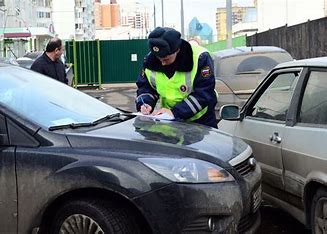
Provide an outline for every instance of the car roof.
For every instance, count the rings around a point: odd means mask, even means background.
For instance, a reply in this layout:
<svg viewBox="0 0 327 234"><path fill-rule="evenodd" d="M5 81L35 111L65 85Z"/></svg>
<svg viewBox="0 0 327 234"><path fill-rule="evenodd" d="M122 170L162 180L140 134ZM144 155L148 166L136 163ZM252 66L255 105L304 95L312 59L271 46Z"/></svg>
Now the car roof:
<svg viewBox="0 0 327 234"><path fill-rule="evenodd" d="M273 46L255 46L249 47L243 46L245 47L237 47L229 49L222 50L215 52L214 52L211 54L215 57L226 57L238 55L242 54L259 53L279 52L286 53L287 51L281 48Z"/></svg>
<svg viewBox="0 0 327 234"><path fill-rule="evenodd" d="M29 52L27 53L22 57L32 58L30 59L35 59L41 55L42 55L44 51L37 51L33 52Z"/></svg>
<svg viewBox="0 0 327 234"><path fill-rule="evenodd" d="M0 61L0 67L6 67L11 65L9 64L8 63L1 60Z"/></svg>
<svg viewBox="0 0 327 234"><path fill-rule="evenodd" d="M281 63L276 66L275 69L291 67L309 67L307 66L316 67L327 67L327 57L315 57L317 58L313 58L297 60Z"/></svg>
<svg viewBox="0 0 327 234"><path fill-rule="evenodd" d="M20 57L15 60L17 61L32 61L34 60L28 57Z"/></svg>

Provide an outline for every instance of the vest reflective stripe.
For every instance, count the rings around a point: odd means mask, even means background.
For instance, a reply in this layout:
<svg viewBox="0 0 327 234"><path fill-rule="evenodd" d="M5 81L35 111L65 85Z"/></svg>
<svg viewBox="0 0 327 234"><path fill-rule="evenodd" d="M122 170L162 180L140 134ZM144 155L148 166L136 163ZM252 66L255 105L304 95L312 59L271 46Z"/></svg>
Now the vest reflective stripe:
<svg viewBox="0 0 327 234"><path fill-rule="evenodd" d="M153 88L156 89L156 73L157 72L153 71L150 76L150 83Z"/></svg>
<svg viewBox="0 0 327 234"><path fill-rule="evenodd" d="M192 73L190 72L188 72L184 75L186 75L185 80L187 88L188 87L192 87L192 88L188 88L187 90L189 95L192 91L193 89L193 88Z"/></svg>
<svg viewBox="0 0 327 234"><path fill-rule="evenodd" d="M198 65L198 61L200 54L207 51L207 50L199 46L192 45L193 55L193 69L189 72L180 72L176 71L174 75L170 79L162 72L155 72L145 68L145 73L148 80L152 87L157 91L160 96L161 107L170 109L174 107L178 103L184 100L190 108L195 115L190 120L192 121L199 118L205 114L208 108L203 108L200 104L194 97L189 100L187 98L193 90L193 84L197 71Z"/></svg>

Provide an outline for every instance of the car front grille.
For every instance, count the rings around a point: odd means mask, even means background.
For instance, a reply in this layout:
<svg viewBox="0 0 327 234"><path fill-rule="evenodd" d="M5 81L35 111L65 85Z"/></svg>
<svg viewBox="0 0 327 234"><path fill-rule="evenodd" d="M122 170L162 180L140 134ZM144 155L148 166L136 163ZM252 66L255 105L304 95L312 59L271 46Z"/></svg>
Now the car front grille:
<svg viewBox="0 0 327 234"><path fill-rule="evenodd" d="M245 176L251 173L254 169L254 168L249 162L250 159L253 158L252 156L248 158L242 162L234 166L234 167L240 175Z"/></svg>

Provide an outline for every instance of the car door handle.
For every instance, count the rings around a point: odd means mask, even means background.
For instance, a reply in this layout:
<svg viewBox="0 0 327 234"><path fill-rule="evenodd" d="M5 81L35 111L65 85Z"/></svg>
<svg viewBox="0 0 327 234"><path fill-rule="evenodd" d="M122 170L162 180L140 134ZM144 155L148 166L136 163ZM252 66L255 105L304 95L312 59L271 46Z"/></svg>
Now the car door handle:
<svg viewBox="0 0 327 234"><path fill-rule="evenodd" d="M278 132L274 132L273 135L270 136L270 141L277 143L281 143L282 139L279 135Z"/></svg>

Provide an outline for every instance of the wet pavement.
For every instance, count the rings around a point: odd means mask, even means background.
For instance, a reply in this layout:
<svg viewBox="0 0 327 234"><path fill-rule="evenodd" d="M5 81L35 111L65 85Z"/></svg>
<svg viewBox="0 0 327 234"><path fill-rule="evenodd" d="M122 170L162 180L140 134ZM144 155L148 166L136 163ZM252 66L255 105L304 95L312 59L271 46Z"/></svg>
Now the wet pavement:
<svg viewBox="0 0 327 234"><path fill-rule="evenodd" d="M116 84L106 85L104 86L100 89L85 89L80 91L82 91L114 107L124 110L134 112L136 111L135 106L136 89L136 85L128 83L129 84Z"/></svg>
<svg viewBox="0 0 327 234"><path fill-rule="evenodd" d="M307 230L306 230L305 226L285 212L266 203L264 203L260 208L262 217L261 224L256 234L308 234L311 233ZM112 84L110 85L106 85L101 89L93 89L81 90L84 92L94 97L119 109L134 112L136 111L135 106L136 87L135 84Z"/></svg>
<svg viewBox="0 0 327 234"><path fill-rule="evenodd" d="M270 205L263 205L260 207L261 213L261 224L256 234L308 234L311 232L306 229L304 225L291 216L287 213L277 208Z"/></svg>

